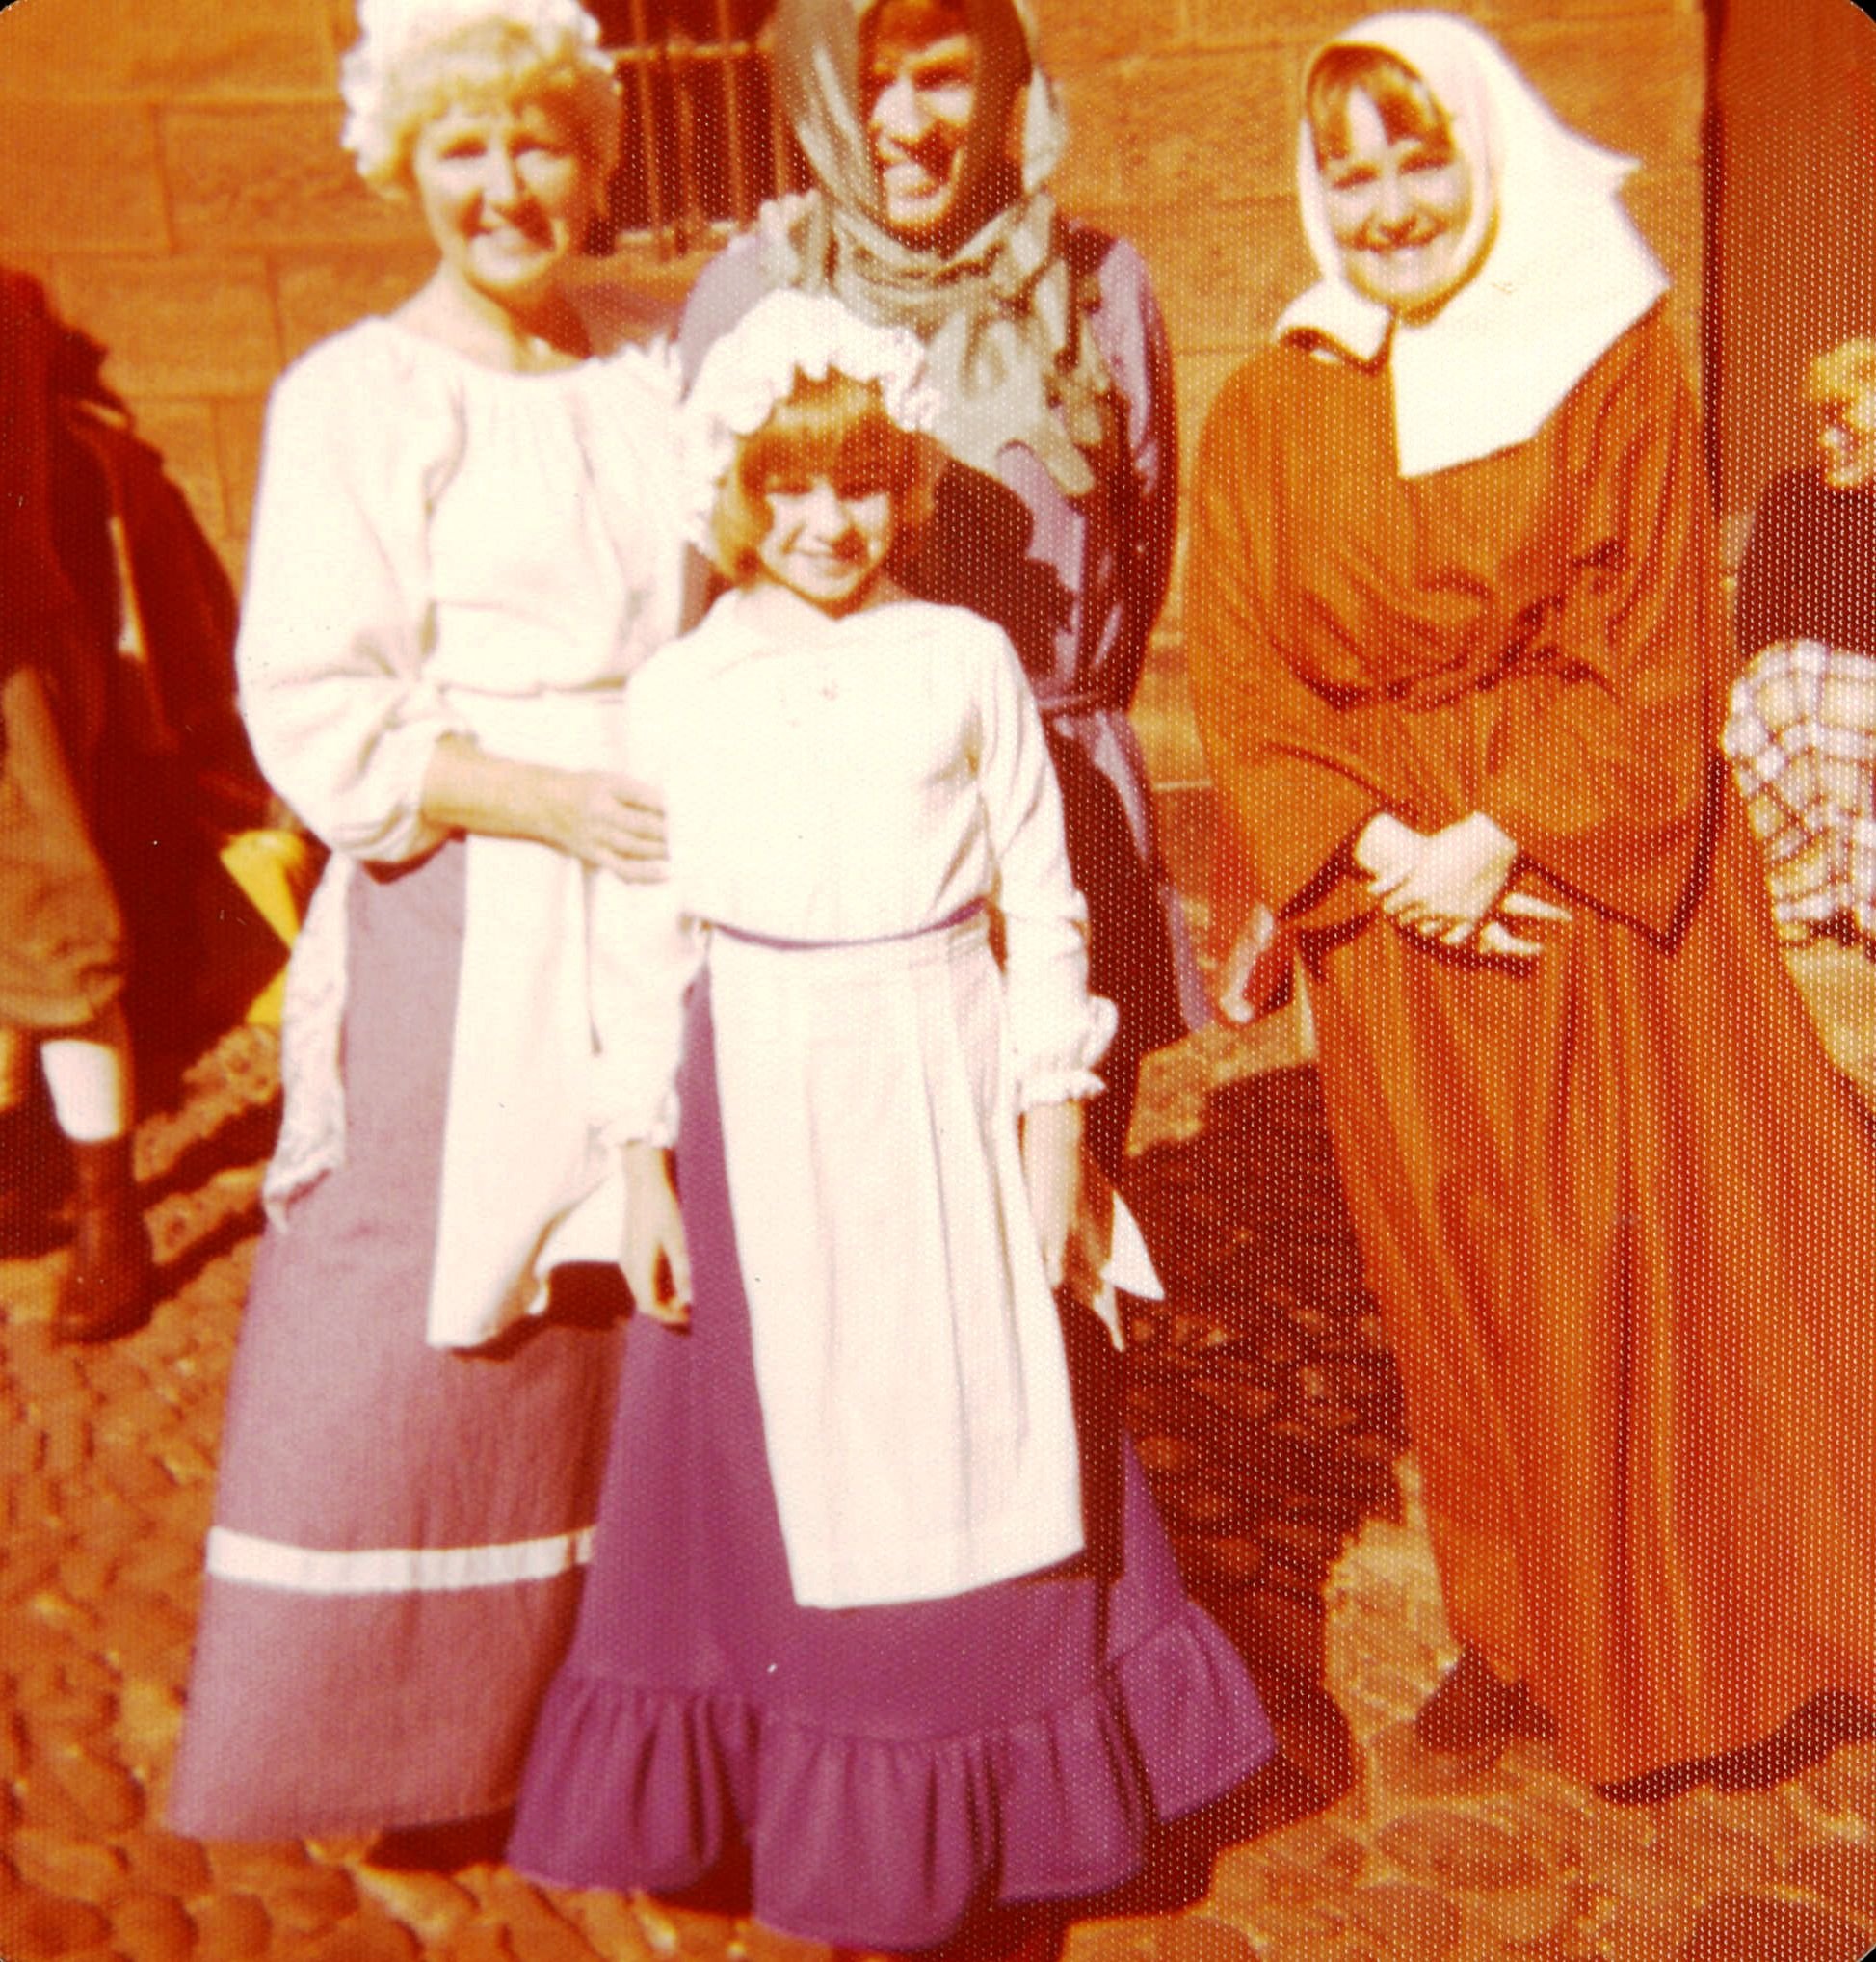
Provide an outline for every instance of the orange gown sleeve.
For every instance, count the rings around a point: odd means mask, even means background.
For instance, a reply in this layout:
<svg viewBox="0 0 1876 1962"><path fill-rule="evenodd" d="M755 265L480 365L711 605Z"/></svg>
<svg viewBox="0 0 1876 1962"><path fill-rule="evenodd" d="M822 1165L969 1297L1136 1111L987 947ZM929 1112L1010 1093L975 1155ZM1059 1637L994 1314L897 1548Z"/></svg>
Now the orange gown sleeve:
<svg viewBox="0 0 1876 1962"><path fill-rule="evenodd" d="M1629 331L1586 377L1559 413L1570 418L1561 451L1574 515L1554 623L1538 667L1509 676L1482 806L1518 843L1526 859L1579 900L1659 935L1671 934L1697 888L1703 841L1723 769L1714 736L1726 655L1714 528L1694 405L1666 322L1657 311Z"/></svg>
<svg viewBox="0 0 1876 1962"><path fill-rule="evenodd" d="M1344 741L1339 712L1291 670L1272 622L1277 608L1268 545L1282 516L1278 508L1271 450L1278 437L1261 363L1253 363L1229 382L1204 426L1196 469L1196 519L1187 576L1187 657L1197 717L1210 771L1253 892L1275 912L1312 926L1331 926L1368 911L1372 904L1362 884L1343 877L1346 848L1388 799L1386 787Z"/></svg>

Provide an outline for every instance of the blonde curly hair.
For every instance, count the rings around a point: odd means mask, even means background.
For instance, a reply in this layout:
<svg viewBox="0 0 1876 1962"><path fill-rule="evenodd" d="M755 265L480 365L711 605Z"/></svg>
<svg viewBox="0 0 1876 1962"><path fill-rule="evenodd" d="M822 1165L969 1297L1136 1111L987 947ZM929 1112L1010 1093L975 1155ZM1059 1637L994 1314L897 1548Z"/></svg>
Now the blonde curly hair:
<svg viewBox="0 0 1876 1962"><path fill-rule="evenodd" d="M1808 370L1806 395L1811 403L1827 407L1857 402L1876 387L1876 339L1855 336L1815 357Z"/></svg>
<svg viewBox="0 0 1876 1962"><path fill-rule="evenodd" d="M621 103L613 65L601 50L598 25L576 0L358 0L359 37L340 62L340 92L348 113L341 137L365 183L380 195L397 200L412 192L411 154L420 130L446 109L462 105L542 103L565 118L578 151L601 176L610 172L620 155Z"/></svg>

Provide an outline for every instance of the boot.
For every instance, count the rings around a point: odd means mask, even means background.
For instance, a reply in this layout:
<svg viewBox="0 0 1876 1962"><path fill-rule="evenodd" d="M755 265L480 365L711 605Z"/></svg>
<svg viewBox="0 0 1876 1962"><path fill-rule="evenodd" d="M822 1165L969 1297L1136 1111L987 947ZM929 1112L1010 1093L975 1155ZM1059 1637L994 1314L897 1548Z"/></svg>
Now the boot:
<svg viewBox="0 0 1876 1962"><path fill-rule="evenodd" d="M55 1341L85 1342L111 1339L143 1325L151 1305L154 1269L152 1242L138 1204L132 1167L132 1140L129 1135L102 1142L73 1142L74 1201L71 1260L61 1286L51 1329Z"/></svg>
<svg viewBox="0 0 1876 1962"><path fill-rule="evenodd" d="M1468 1646L1420 1709L1414 1721L1416 1737L1424 1747L1444 1753L1499 1752L1518 1737L1541 1737L1548 1734L1549 1721L1522 1683L1506 1683L1497 1676L1483 1655Z"/></svg>

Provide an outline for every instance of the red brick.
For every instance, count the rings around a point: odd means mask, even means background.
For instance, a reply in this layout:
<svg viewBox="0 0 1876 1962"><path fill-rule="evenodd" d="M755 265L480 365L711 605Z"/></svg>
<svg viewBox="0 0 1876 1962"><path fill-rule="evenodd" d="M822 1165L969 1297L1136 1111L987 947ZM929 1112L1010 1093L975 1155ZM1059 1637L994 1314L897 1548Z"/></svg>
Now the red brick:
<svg viewBox="0 0 1876 1962"><path fill-rule="evenodd" d="M321 1935L357 1910L357 1893L350 1875L345 1869L310 1864L295 1875L269 1886L266 1897L272 1916L278 1924L298 1934Z"/></svg>
<svg viewBox="0 0 1876 1962"><path fill-rule="evenodd" d="M198 1930L189 1913L174 1898L157 1892L140 1892L115 1903L110 1909L113 1945L132 1962L185 1962L198 1951Z"/></svg>
<svg viewBox="0 0 1876 1962"><path fill-rule="evenodd" d="M196 1896L209 1891L213 1875L200 1843L158 1829L150 1829L132 1836L124 1844L134 1872L150 1887L178 1896Z"/></svg>
<svg viewBox="0 0 1876 1962"><path fill-rule="evenodd" d="M35 102L29 105L0 101L0 249L13 264L18 251L165 250L169 241L157 167L154 119L142 104ZM0 63L11 60L6 26L0 23Z"/></svg>
<svg viewBox="0 0 1876 1962"><path fill-rule="evenodd" d="M185 496L198 524L210 531L225 523L222 467L215 412L207 403L152 398L136 405L137 432L161 454L167 474ZM118 1456L137 1447L128 1439L111 1455L114 1468ZM141 1399L136 1407L153 1417L149 1399Z"/></svg>
<svg viewBox="0 0 1876 1962"><path fill-rule="evenodd" d="M0 1952L11 1962L47 1962L106 1939L110 1924L95 1907L20 1888L0 1898Z"/></svg>
<svg viewBox="0 0 1876 1962"><path fill-rule="evenodd" d="M1697 10L1656 6L1605 16L1589 25L1573 16L1559 20L1552 9L1506 31L1503 38L1508 51L1562 119L1596 140L1638 158L1649 168L1697 157L1705 72L1704 23Z"/></svg>
<svg viewBox="0 0 1876 1962"><path fill-rule="evenodd" d="M229 1893L205 1900L195 1913L203 1962L247 1962L265 1953L271 1939L271 1922L263 1902L251 1893Z"/></svg>
<svg viewBox="0 0 1876 1962"><path fill-rule="evenodd" d="M436 267L436 253L420 225L410 218L410 236L402 243L340 252L285 254L278 260L276 279L284 358L290 360L317 342L368 314L388 312L412 294Z"/></svg>
<svg viewBox="0 0 1876 1962"><path fill-rule="evenodd" d="M1493 1890L1531 1886L1543 1877L1533 1853L1512 1835L1483 1819L1426 1809L1395 1820L1376 1837L1376 1848L1413 1878L1441 1889Z"/></svg>
<svg viewBox="0 0 1876 1962"><path fill-rule="evenodd" d="M111 350L105 377L126 396L206 396L258 392L269 386L280 364L273 306L263 263L254 258L215 256L165 259L112 257L62 259L56 263L54 287L63 311Z"/></svg>
<svg viewBox="0 0 1876 1962"><path fill-rule="evenodd" d="M247 396L214 403L213 418L225 529L244 530L249 522L258 473L265 405L263 396ZM207 527L212 533L225 527Z"/></svg>
<svg viewBox="0 0 1876 1962"><path fill-rule="evenodd" d="M52 1896L100 1902L111 1900L124 1892L124 1859L117 1849L104 1843L41 1826L19 1825L9 1836L9 1854L22 1881Z"/></svg>
<svg viewBox="0 0 1876 1962"><path fill-rule="evenodd" d="M74 1743L57 1742L45 1755L45 1768L93 1830L104 1834L121 1833L139 1824L145 1816L145 1800L142 1786L132 1775L101 1754Z"/></svg>
<svg viewBox="0 0 1876 1962"><path fill-rule="evenodd" d="M1207 48L1236 48L1250 46L1295 45L1299 59L1345 20L1357 18L1362 10L1354 6L1334 14L1293 9L1245 6L1242 0L1186 0L1193 41Z"/></svg>
<svg viewBox="0 0 1876 1962"><path fill-rule="evenodd" d="M253 104L173 109L162 118L163 149L177 237L184 249L245 248L267 249L311 245L395 243L409 236L415 222L408 208L390 204L366 190L338 142L341 114L338 104Z"/></svg>
<svg viewBox="0 0 1876 1962"><path fill-rule="evenodd" d="M1160 1962L1255 1962L1260 1952L1243 1932L1215 1918L1203 1914L1170 1919L1162 1927L1156 1948Z"/></svg>
<svg viewBox="0 0 1876 1962"><path fill-rule="evenodd" d="M1067 93L1073 136L1056 183L1066 208L1134 208L1144 199L1206 211L1229 200L1281 192L1289 183L1294 141L1293 111L1301 58L1269 47L1204 54L1183 53L1121 62L1075 77Z"/></svg>
<svg viewBox="0 0 1876 1962"><path fill-rule="evenodd" d="M1391 1882L1358 1890L1351 1898L1355 1923L1384 1946L1389 1954L1411 1955L1418 1962L1440 1962L1460 1938L1462 1918L1457 1906L1434 1890L1402 1883Z"/></svg>
<svg viewBox="0 0 1876 1962"><path fill-rule="evenodd" d="M126 6L122 0L27 0L0 15L0 93L15 98L163 98L330 91L334 72L321 0L168 0L165 5Z"/></svg>
<svg viewBox="0 0 1876 1962"><path fill-rule="evenodd" d="M1109 61L1173 49L1184 39L1176 8L1157 6L1098 5L1078 7L1056 2L1044 10L1042 24L1042 55L1050 72L1060 78Z"/></svg>
<svg viewBox="0 0 1876 1962"><path fill-rule="evenodd" d="M1135 203L1122 208L1076 208L1076 215L1108 230L1127 235L1146 257L1177 361L1197 353L1247 351L1261 343L1281 308L1313 279L1314 272L1296 214L1295 197L1286 189L1277 195L1230 201L1214 208Z"/></svg>

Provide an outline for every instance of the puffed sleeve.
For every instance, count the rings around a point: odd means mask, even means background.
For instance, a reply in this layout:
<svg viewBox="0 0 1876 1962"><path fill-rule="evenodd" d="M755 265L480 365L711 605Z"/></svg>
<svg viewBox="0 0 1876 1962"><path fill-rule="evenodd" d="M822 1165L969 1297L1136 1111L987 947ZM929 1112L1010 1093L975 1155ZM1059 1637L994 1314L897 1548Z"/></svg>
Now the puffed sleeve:
<svg viewBox="0 0 1876 1962"><path fill-rule="evenodd" d="M590 915L592 995L596 1053L595 1123L611 1142L675 1143L679 1118L674 1084L682 1048L684 997L701 958L701 933L684 912L676 880L633 885L602 871L593 875ZM672 662L655 657L636 675L627 689L626 730L619 760L621 768L662 794L668 778L666 720Z"/></svg>
<svg viewBox="0 0 1876 1962"><path fill-rule="evenodd" d="M1004 983L1011 1047L1020 1107L1096 1096L1103 1085L1094 1070L1112 1042L1119 1015L1112 1003L1088 992L1087 904L1072 881L1065 839L1061 799L1040 715L1014 647L1000 629L973 619L968 623L976 649L978 690L976 773L997 868L994 899L1004 923Z"/></svg>
<svg viewBox="0 0 1876 1962"><path fill-rule="evenodd" d="M261 768L287 804L329 846L360 859L396 862L421 856L447 835L422 815L420 792L435 746L444 732L464 728L422 673L430 628L425 533L431 502L461 453L462 416L436 378L361 327L314 350L280 379L269 403L237 660L243 710Z"/></svg>
<svg viewBox="0 0 1876 1962"><path fill-rule="evenodd" d="M593 394L600 420L591 444L590 465L601 499L601 516L616 544L621 563L634 570L634 589L619 628L622 641L619 671L627 675L678 633L686 603L687 559L682 523L684 493L680 469L679 407L683 381L674 349L662 342L645 348L627 347L604 361Z"/></svg>
<svg viewBox="0 0 1876 1962"><path fill-rule="evenodd" d="M1705 825L1724 770L1716 737L1730 666L1714 529L1694 406L1668 327L1657 312L1631 329L1578 385L1563 412L1571 416L1564 452L1576 517L1550 659L1509 689L1482 803L1531 862L1584 901L1657 933L1671 932L1699 876Z"/></svg>

